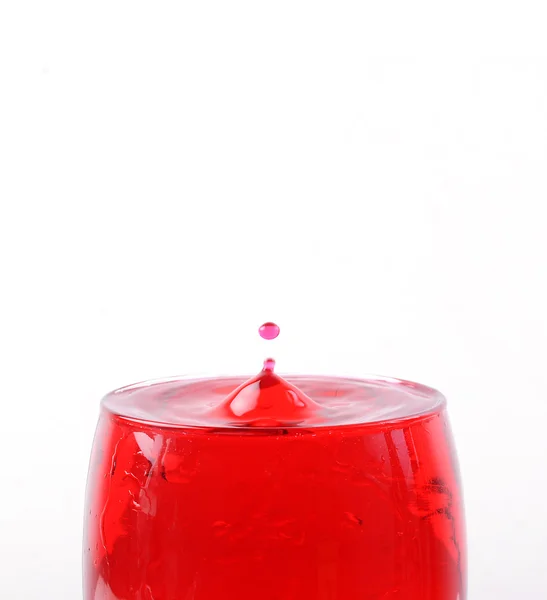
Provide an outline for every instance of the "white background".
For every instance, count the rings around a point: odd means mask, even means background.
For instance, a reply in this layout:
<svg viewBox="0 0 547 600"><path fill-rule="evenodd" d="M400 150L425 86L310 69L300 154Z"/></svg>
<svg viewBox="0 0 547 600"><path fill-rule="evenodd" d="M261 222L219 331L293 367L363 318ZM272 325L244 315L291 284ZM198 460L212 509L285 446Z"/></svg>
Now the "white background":
<svg viewBox="0 0 547 600"><path fill-rule="evenodd" d="M319 2L304 1L96 2L6 0L0 4L0 369L1 375L0 596L9 600L73 600L80 597L80 539L87 463L100 397L111 388L143 379L178 374L254 372L266 354L275 354L281 371L344 374L382 373L417 380L437 387L447 394L459 452L467 502L471 600L543 599L547 582L547 467L545 370L547 342L546 291L547 37L542 2ZM270 318L283 326L278 342L259 342L257 325Z"/></svg>

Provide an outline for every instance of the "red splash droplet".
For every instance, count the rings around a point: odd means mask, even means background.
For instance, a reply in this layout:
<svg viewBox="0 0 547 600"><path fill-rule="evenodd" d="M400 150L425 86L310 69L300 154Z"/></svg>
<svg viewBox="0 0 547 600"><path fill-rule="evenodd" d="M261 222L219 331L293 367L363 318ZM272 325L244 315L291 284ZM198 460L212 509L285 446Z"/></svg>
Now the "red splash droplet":
<svg viewBox="0 0 547 600"><path fill-rule="evenodd" d="M259 334L263 339L270 340L275 339L280 334L280 329L278 325L272 322L267 322L260 326L259 330Z"/></svg>
<svg viewBox="0 0 547 600"><path fill-rule="evenodd" d="M273 372L275 368L275 360L272 358L266 358L263 365L263 370Z"/></svg>
<svg viewBox="0 0 547 600"><path fill-rule="evenodd" d="M236 389L214 410L214 414L234 424L243 426L268 427L291 426L312 419L316 416L319 406L299 389L282 378L266 367L267 362L274 359L266 359L265 367L258 375L243 383Z"/></svg>

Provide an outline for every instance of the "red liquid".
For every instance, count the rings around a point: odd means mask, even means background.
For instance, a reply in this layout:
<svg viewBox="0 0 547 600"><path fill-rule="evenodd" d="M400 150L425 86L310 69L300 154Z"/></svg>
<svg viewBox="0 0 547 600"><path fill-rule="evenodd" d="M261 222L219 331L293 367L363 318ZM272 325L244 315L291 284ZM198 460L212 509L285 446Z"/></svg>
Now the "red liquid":
<svg viewBox="0 0 547 600"><path fill-rule="evenodd" d="M240 381L167 382L153 386L129 388L106 398L96 437L89 478L85 552L84 600L465 600L465 545L458 473L443 401L429 389L389 380L367 382L302 378L292 380L317 407L294 427L243 427L227 424L234 415L216 412ZM193 421L194 427L181 427L178 418ZM152 417L171 426L147 423ZM323 425L310 425L321 413ZM114 416L123 409L131 418ZM212 405L200 412L207 397Z"/></svg>

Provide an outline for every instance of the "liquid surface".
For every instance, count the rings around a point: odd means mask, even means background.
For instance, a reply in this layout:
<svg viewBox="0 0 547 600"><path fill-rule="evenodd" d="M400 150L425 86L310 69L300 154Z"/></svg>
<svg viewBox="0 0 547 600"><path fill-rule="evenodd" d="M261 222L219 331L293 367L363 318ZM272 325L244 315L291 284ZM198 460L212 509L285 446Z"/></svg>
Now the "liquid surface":
<svg viewBox="0 0 547 600"><path fill-rule="evenodd" d="M200 427L255 427L264 418L267 422L262 425L303 428L366 424L402 420L439 411L445 405L444 397L438 392L425 386L396 379L376 377L360 380L356 379L303 376L288 376L282 378L268 371L268 358L264 370L254 378L235 377L204 379L176 379L138 384L115 391L103 398L103 406L113 413L140 421L175 426ZM244 389L237 402L232 403L239 387ZM223 410L231 401L233 410ZM252 413L254 405L261 409Z"/></svg>

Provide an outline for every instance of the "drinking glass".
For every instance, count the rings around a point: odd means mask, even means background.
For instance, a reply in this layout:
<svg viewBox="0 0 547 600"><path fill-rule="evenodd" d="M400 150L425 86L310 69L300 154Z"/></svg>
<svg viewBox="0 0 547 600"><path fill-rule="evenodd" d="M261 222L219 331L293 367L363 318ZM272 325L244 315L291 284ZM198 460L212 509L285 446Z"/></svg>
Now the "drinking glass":
<svg viewBox="0 0 547 600"><path fill-rule="evenodd" d="M103 399L89 470L84 545L84 600L466 600L466 556L461 494L457 463L443 395L427 386L389 378L369 377L365 379L296 376L286 378L328 415L305 423L221 423L210 417L218 404L243 382L242 378L174 379L138 384L112 392Z"/></svg>

